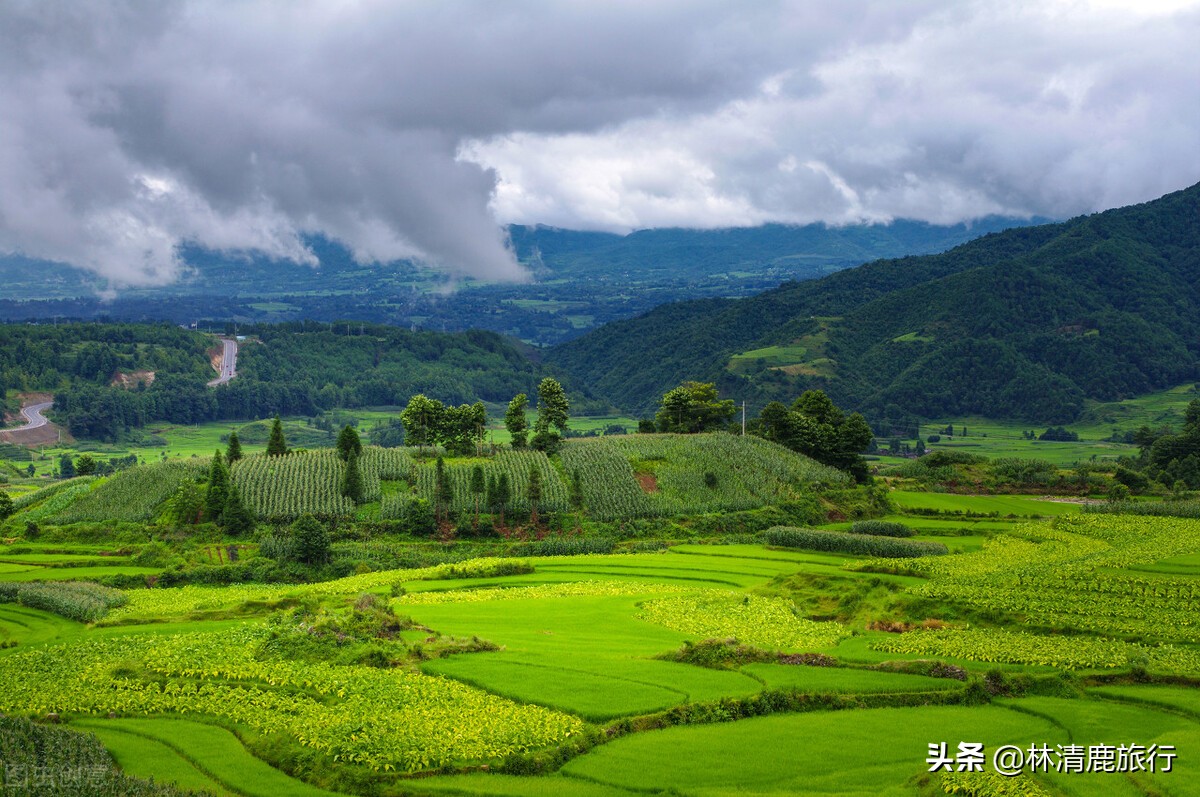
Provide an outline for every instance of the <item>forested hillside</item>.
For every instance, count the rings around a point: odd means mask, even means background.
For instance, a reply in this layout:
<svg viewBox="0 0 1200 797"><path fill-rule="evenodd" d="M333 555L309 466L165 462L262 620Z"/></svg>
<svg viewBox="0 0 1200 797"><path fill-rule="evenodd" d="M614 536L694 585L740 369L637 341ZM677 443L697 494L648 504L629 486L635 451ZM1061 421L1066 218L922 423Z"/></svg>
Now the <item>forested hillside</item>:
<svg viewBox="0 0 1200 797"><path fill-rule="evenodd" d="M146 372L184 374L197 378L212 379L207 350L213 343L212 337L169 324L90 324L0 325L0 390L52 391L74 384L86 383L105 386L120 373Z"/></svg>
<svg viewBox="0 0 1200 797"><path fill-rule="evenodd" d="M994 233L940 255L878 261L815 281L789 284L752 298L674 303L632 320L611 324L551 351L548 361L627 411L648 412L661 393L683 379L717 380L724 394L762 403L818 386L845 404L879 414L911 413L924 416L974 413L1047 422L1067 422L1077 417L1086 398L1112 400L1172 385L1196 376L1200 341L1200 185L1145 204L1052 224Z"/></svg>
<svg viewBox="0 0 1200 797"><path fill-rule="evenodd" d="M205 384L215 376L209 356L219 348L215 336L166 325L119 325L67 324L54 326L0 325L0 386L10 390L53 392L55 418L75 436L112 441L152 420L188 424L215 420L254 419L276 415L312 415L331 408L405 404L415 393L426 393L453 403L506 402L517 393L532 392L543 373L512 341L494 333L474 330L462 333L416 332L383 325L298 323L249 327L239 353L237 379L215 390ZM583 395L571 397L577 409L589 407Z"/></svg>

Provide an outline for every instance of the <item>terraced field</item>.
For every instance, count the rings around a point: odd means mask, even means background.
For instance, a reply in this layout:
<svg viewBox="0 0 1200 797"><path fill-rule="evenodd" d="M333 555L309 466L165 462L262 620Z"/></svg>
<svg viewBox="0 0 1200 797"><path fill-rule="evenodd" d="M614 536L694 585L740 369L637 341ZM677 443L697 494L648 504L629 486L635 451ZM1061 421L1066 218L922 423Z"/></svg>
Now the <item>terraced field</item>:
<svg viewBox="0 0 1200 797"><path fill-rule="evenodd" d="M1018 497L1001 501L1024 515L977 534L936 539L967 542L944 556L887 560L751 544L678 544L656 552L530 558L522 563L493 558L420 569L368 572L315 584L250 584L125 590L126 601L89 626L14 602L0 605L0 713L64 716L71 726L97 734L126 772L216 794L731 794L1200 794L1200 584L1191 568L1200 552L1200 521L1071 513L1033 522L1044 502ZM991 754L1003 745L1069 750L1071 744L1168 750L1153 772L1023 770L1015 779L996 780ZM86 572L108 552L115 568L133 568L120 552L41 545L0 556L0 582L28 582L30 573ZM929 771L930 744L981 743L988 754L984 773ZM396 618L396 629L356 649L354 636L370 616ZM986 506L958 496L932 499L942 508Z"/></svg>

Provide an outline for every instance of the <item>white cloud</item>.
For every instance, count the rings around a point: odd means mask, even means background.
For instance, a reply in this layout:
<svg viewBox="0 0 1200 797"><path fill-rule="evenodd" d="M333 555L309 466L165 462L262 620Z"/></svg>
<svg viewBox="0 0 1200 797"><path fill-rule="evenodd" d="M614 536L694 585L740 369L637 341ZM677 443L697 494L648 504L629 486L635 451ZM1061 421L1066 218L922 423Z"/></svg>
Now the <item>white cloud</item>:
<svg viewBox="0 0 1200 797"><path fill-rule="evenodd" d="M1194 154L1200 141L1200 103L1195 102L1200 66L1192 51L1200 36L1200 13L1130 14L1112 4L971 3L921 17L894 39L841 48L813 61L807 71L796 68L764 78L756 91L702 112L636 119L590 134L505 135L466 144L463 156L496 169L501 181L492 206L503 221L623 230L664 225L715 227L772 221L845 223L907 217L948 224L992 213L1065 216L1149 199L1200 179ZM648 167L674 171L675 189L658 186L671 200L650 202L630 187ZM596 163L596 151L617 154Z"/></svg>

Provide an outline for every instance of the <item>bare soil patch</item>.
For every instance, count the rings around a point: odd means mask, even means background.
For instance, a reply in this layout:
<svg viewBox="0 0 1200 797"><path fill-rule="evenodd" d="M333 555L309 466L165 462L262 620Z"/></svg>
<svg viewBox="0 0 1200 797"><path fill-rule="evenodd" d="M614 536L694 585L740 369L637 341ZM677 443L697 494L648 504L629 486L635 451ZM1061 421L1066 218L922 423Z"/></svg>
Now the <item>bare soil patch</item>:
<svg viewBox="0 0 1200 797"><path fill-rule="evenodd" d="M31 429L9 430L0 431L0 441L30 447L35 447L45 445L53 445L58 443L60 427L49 423L43 426Z"/></svg>
<svg viewBox="0 0 1200 797"><path fill-rule="evenodd" d="M143 370L126 373L124 372L117 372L111 383L112 386L130 390L135 389L139 383L149 386L153 383L156 377L156 372Z"/></svg>
<svg viewBox="0 0 1200 797"><path fill-rule="evenodd" d="M658 492L658 487L657 480L654 474L650 473L637 473L635 476L642 490L647 493L654 493Z"/></svg>

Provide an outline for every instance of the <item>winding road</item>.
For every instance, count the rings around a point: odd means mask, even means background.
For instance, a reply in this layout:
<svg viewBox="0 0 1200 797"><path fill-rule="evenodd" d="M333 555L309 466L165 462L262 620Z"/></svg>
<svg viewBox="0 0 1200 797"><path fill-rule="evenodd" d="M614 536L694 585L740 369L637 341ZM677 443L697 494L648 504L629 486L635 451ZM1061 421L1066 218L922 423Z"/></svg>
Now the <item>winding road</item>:
<svg viewBox="0 0 1200 797"><path fill-rule="evenodd" d="M22 407L20 413L25 422L23 426L0 430L0 442L29 446L45 445L54 443L59 440L59 429L42 414L53 406L53 401L39 401Z"/></svg>
<svg viewBox="0 0 1200 797"><path fill-rule="evenodd" d="M21 416L26 419L26 424L22 426L7 430L11 432L31 430L46 426L49 422L42 413L53 406L53 401L48 401L25 406L21 408Z"/></svg>
<svg viewBox="0 0 1200 797"><path fill-rule="evenodd" d="M218 377L208 383L208 386L213 387L227 383L236 376L236 363L238 348L236 339L222 338L223 348L221 359L221 365Z"/></svg>

